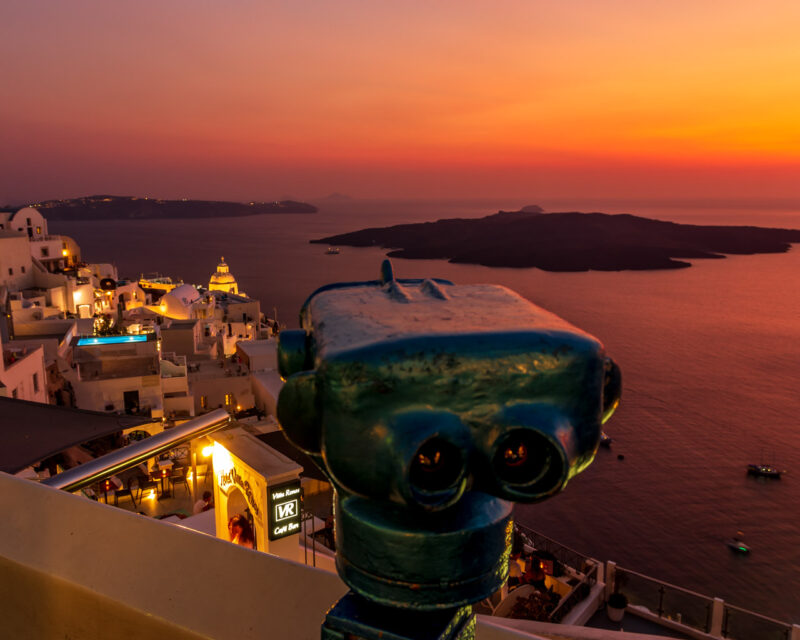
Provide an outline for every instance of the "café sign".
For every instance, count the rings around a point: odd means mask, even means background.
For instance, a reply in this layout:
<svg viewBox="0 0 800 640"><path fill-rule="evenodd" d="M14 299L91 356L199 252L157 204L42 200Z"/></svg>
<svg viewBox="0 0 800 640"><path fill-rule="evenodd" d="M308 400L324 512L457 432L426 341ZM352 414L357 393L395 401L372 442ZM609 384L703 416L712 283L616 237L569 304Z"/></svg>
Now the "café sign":
<svg viewBox="0 0 800 640"><path fill-rule="evenodd" d="M260 511L255 494L249 480L242 478L235 466L219 474L219 486L222 491L227 494L231 486L237 486L241 489L245 496L248 504L252 510L255 516L260 516Z"/></svg>
<svg viewBox="0 0 800 640"><path fill-rule="evenodd" d="M293 534L299 533L301 526L301 489L300 480L268 487L268 505L269 521L268 536L271 541Z"/></svg>

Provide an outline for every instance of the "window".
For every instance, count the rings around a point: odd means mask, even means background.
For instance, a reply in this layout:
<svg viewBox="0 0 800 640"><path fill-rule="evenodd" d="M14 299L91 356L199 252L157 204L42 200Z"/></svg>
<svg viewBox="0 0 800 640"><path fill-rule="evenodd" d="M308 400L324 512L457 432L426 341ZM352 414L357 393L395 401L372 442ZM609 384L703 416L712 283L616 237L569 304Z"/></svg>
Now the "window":
<svg viewBox="0 0 800 640"><path fill-rule="evenodd" d="M225 402L226 406L232 406L234 403L234 399L233 394L229 393L225 393Z"/></svg>
<svg viewBox="0 0 800 640"><path fill-rule="evenodd" d="M31 218L26 218L26 224L27 226L31 226Z"/></svg>
<svg viewBox="0 0 800 640"><path fill-rule="evenodd" d="M36 234L40 234L42 233L41 228L42 230L41 226L37 226L36 229Z"/></svg>
<svg viewBox="0 0 800 640"><path fill-rule="evenodd" d="M33 388L34 392L38 392L39 390L39 382L38 373L34 373L33 376Z"/></svg>
<svg viewBox="0 0 800 640"><path fill-rule="evenodd" d="M41 247L41 256L44 257L49 257L49 247Z"/></svg>
<svg viewBox="0 0 800 640"><path fill-rule="evenodd" d="M206 395L201 395L200 400L201 407L204 411L208 409L208 399Z"/></svg>
<svg viewBox="0 0 800 640"><path fill-rule="evenodd" d="M13 268L8 268L8 271L10 276L14 274Z"/></svg>
<svg viewBox="0 0 800 640"><path fill-rule="evenodd" d="M21 266L21 273L26 273L26 269L25 266Z"/></svg>

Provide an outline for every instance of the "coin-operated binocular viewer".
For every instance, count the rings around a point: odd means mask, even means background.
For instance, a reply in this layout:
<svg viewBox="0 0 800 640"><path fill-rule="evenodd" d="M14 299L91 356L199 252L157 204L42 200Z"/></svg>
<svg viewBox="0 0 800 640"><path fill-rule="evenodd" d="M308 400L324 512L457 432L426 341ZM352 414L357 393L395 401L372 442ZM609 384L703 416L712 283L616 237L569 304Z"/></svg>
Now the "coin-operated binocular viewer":
<svg viewBox="0 0 800 640"><path fill-rule="evenodd" d="M595 339L502 286L456 285L444 280L395 280L388 260L382 265L381 280L329 285L314 291L301 310L301 330L280 333L279 366L286 381L278 400L278 419L287 436L325 471L335 489L334 509L337 570L351 591L330 610L322 627L322 638L460 639L473 637L475 624L470 605L498 591L506 580L512 533L512 502L539 502L560 492L570 479L590 464L596 452L603 423L617 407L621 387L619 371Z"/></svg>

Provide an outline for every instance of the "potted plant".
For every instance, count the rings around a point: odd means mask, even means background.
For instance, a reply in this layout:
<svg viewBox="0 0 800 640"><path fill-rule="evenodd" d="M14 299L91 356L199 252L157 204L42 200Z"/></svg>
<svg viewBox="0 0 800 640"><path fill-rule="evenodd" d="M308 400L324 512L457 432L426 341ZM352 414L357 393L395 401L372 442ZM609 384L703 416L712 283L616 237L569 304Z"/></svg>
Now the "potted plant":
<svg viewBox="0 0 800 640"><path fill-rule="evenodd" d="M628 598L623 594L616 591L610 595L607 601L607 614L610 620L616 622L620 622L623 618L628 602Z"/></svg>

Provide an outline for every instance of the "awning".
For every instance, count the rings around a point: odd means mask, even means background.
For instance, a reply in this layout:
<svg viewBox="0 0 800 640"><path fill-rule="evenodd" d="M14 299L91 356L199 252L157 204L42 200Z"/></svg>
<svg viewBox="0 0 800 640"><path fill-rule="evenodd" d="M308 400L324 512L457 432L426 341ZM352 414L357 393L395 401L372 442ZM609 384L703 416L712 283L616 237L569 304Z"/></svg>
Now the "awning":
<svg viewBox="0 0 800 640"><path fill-rule="evenodd" d="M80 444L152 421L148 419L126 415L122 416L0 397L0 471L13 474L35 463Z"/></svg>

